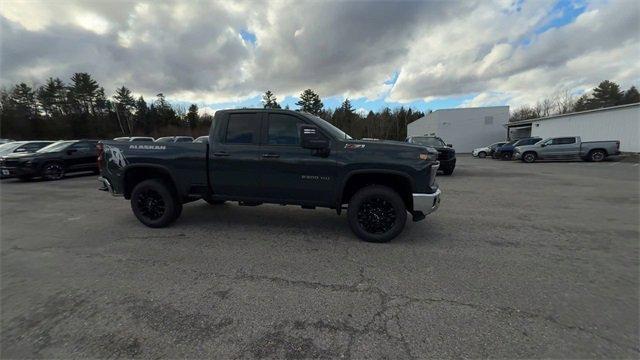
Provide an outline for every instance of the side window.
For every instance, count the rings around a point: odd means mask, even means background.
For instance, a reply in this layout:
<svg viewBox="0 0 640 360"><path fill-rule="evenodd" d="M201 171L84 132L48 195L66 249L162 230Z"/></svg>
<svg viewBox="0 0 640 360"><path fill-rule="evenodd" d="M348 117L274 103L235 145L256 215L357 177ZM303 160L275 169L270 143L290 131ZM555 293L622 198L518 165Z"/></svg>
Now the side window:
<svg viewBox="0 0 640 360"><path fill-rule="evenodd" d="M260 124L259 118L256 115L256 113L239 113L235 114L230 114L229 116L226 135L225 139L225 143L232 144L253 144L257 142L259 132Z"/></svg>
<svg viewBox="0 0 640 360"><path fill-rule="evenodd" d="M269 114L268 133L268 145L299 145L298 124L302 122L302 121L296 117L284 114Z"/></svg>
<svg viewBox="0 0 640 360"><path fill-rule="evenodd" d="M562 138L558 139L560 145L561 144L574 144L576 142L574 137L569 137L565 138Z"/></svg>
<svg viewBox="0 0 640 360"><path fill-rule="evenodd" d="M74 144L69 148L71 149L75 149L79 152L90 152L92 149L91 144L88 142L81 142Z"/></svg>

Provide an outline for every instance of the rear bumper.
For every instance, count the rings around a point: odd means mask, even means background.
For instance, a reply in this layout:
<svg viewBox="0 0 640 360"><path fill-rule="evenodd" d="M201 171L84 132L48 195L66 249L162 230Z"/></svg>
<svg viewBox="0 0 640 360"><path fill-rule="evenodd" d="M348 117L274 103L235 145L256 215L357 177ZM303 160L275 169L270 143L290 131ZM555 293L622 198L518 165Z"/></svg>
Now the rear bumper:
<svg viewBox="0 0 640 360"><path fill-rule="evenodd" d="M430 194L424 193L412 193L413 201L413 213L415 221L423 219L427 215L437 210L440 204L440 200L441 192L438 188L434 193Z"/></svg>
<svg viewBox="0 0 640 360"><path fill-rule="evenodd" d="M101 176L97 178L100 182L102 186L98 189L101 191L106 191L110 193L110 194L114 196L118 196L122 195L115 192L113 187L107 178Z"/></svg>

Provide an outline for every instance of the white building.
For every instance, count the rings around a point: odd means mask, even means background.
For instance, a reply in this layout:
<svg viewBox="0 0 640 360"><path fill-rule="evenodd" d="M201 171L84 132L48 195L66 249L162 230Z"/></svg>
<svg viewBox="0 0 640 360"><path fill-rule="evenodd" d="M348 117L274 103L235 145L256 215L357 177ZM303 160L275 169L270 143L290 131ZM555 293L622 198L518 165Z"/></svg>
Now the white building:
<svg viewBox="0 0 640 360"><path fill-rule="evenodd" d="M437 110L407 125L407 136L420 136L424 135L441 137L446 143L452 144L458 153L470 153L476 148L485 146L505 139L506 135L504 127L509 118L509 106L496 106L489 107L445 109Z"/></svg>
<svg viewBox="0 0 640 360"><path fill-rule="evenodd" d="M507 125L511 139L532 136L543 138L565 136L580 136L583 141L616 140L620 140L620 150L624 152L640 152L640 103L636 103L573 113L558 115L535 119L512 122Z"/></svg>

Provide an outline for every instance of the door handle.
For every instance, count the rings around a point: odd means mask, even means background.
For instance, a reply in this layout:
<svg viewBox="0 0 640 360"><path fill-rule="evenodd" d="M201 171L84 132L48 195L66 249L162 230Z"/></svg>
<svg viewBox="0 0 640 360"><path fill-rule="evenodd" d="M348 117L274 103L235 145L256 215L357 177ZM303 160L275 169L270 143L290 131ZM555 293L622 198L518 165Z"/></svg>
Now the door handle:
<svg viewBox="0 0 640 360"><path fill-rule="evenodd" d="M278 154L271 153L267 153L262 155L263 158L278 158L281 156Z"/></svg>
<svg viewBox="0 0 640 360"><path fill-rule="evenodd" d="M222 151L218 151L220 152L214 152L213 155L218 157L229 156L229 153Z"/></svg>

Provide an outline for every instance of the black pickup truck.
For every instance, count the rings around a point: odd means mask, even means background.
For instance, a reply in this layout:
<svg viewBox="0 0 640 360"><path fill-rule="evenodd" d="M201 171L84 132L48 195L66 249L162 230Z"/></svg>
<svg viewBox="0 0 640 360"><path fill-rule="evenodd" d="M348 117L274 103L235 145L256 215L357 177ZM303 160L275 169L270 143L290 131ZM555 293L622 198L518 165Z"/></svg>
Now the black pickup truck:
<svg viewBox="0 0 640 360"><path fill-rule="evenodd" d="M217 110L212 123L208 143L147 143L104 141L98 144L98 160L101 174L102 190L130 199L133 212L142 223L151 227L164 227L180 216L183 204L202 198L213 205L236 200L241 205L258 205L264 203L299 205L303 208L323 207L335 209L339 215L347 204L348 222L353 232L364 241L385 242L394 238L403 230L408 211L417 222L439 207L440 191L435 179L438 166L437 151L429 147L392 141L370 141L356 140L324 120L310 114L286 110L264 109Z"/></svg>

